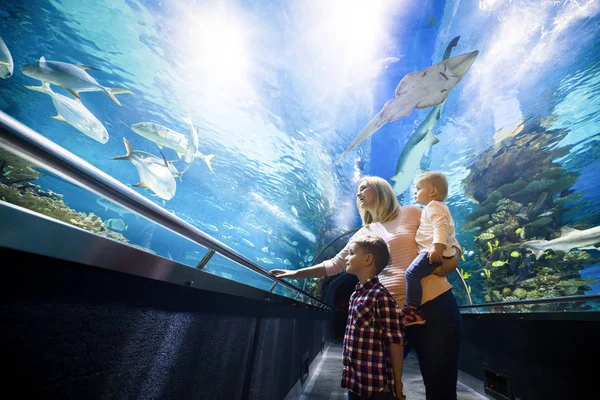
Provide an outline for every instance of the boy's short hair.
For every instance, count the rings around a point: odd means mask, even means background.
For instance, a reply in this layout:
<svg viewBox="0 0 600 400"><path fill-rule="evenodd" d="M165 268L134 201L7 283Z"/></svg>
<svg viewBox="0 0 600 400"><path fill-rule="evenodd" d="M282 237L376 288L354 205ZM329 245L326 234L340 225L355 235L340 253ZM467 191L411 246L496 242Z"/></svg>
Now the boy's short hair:
<svg viewBox="0 0 600 400"><path fill-rule="evenodd" d="M445 176L442 172L438 171L428 171L418 176L415 182L426 180L427 181L438 190L443 201L446 200L448 193L448 184L447 180Z"/></svg>
<svg viewBox="0 0 600 400"><path fill-rule="evenodd" d="M385 241L379 237L370 235L363 235L352 238L351 242L354 243L362 249L368 254L372 254L373 256L377 274L381 273L388 264L390 259L390 255L389 250Z"/></svg>

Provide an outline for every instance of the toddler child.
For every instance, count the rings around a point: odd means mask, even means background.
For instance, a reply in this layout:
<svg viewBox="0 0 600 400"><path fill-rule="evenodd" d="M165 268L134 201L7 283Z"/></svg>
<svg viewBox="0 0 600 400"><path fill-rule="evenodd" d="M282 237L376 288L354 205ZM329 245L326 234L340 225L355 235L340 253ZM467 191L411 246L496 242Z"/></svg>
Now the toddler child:
<svg viewBox="0 0 600 400"><path fill-rule="evenodd" d="M448 191L448 183L442 172L433 171L422 174L416 179L414 196L417 203L425 206L421 214L420 224L415 237L419 253L406 272L406 303L401 312L404 326L426 323L425 318L419 308L421 304L422 294L421 279L433 272L444 258L452 258L455 253L455 247L460 248L455 236L454 221L445 202Z"/></svg>

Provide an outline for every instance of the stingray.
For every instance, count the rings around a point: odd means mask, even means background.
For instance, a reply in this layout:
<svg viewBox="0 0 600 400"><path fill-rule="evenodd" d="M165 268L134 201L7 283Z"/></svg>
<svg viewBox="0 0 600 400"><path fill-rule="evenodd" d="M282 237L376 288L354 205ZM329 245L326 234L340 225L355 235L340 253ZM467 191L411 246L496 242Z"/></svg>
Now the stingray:
<svg viewBox="0 0 600 400"><path fill-rule="evenodd" d="M355 147L374 133L387 123L408 116L414 108L423 109L438 105L445 101L451 89L462 79L473 63L479 52L478 50L444 60L425 69L405 75L396 88L395 97L387 101L381 111L373 117L354 140L350 146L338 160L338 162Z"/></svg>

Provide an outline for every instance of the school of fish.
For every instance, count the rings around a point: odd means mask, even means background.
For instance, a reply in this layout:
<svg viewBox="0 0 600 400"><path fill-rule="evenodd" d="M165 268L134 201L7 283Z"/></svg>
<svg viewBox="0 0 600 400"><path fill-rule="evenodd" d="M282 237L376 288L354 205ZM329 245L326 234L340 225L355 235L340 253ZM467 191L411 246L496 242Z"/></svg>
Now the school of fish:
<svg viewBox="0 0 600 400"><path fill-rule="evenodd" d="M87 72L97 69L87 65L78 65L65 62L48 60L43 55L38 61L24 64L20 71L26 76L41 81L41 86L25 86L30 90L46 94L51 98L56 114L52 118L70 125L85 135L102 144L109 142L109 134L105 126L83 103L79 93L98 91L107 95L115 103L121 107L121 103L116 96L123 94L133 94L130 90L123 88L112 88L104 86ZM112 160L128 160L136 167L141 181L133 186L150 190L161 199L170 200L175 195L176 189L175 177L182 181L182 176L190 167L196 158L202 159L206 164L210 172L214 174L211 162L213 154L204 155L199 149L200 141L197 130L192 121L191 110L184 120L189 127L189 133L185 135L154 122L139 122L131 125L131 129L139 135L156 143L160 149L167 147L175 151L179 158L184 157L185 169L180 173L175 165L164 158L145 152L133 150L128 141L124 138L127 153L122 156L113 157ZM12 56L4 40L0 36L0 78L7 79L13 75L14 63ZM51 85L60 86L72 94L72 98L52 90Z"/></svg>

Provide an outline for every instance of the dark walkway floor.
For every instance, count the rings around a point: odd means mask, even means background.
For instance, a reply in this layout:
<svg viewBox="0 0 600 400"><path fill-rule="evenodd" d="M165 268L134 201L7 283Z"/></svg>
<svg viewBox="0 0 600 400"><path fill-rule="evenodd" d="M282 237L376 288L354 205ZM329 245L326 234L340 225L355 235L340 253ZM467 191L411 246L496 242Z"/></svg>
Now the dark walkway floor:
<svg viewBox="0 0 600 400"><path fill-rule="evenodd" d="M340 387L342 370L342 344L340 340L332 343L323 353L322 359L313 366L314 373L305 385L301 400L343 400L347 399L347 395L344 390ZM425 392L422 379L420 374L418 362L414 353L415 352L411 352L405 361L403 374L403 378L405 394L408 400L425 400ZM489 398L480 394L463 384L459 382L457 390L459 400L480 400Z"/></svg>

